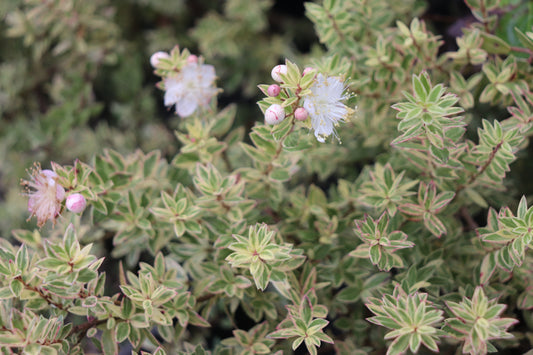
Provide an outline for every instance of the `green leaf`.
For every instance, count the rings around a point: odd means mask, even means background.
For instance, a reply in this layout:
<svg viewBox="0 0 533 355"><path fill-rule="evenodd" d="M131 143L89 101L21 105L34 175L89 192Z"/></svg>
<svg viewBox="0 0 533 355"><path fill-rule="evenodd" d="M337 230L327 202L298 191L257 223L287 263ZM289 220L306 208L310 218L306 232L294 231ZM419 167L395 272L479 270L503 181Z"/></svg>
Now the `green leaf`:
<svg viewBox="0 0 533 355"><path fill-rule="evenodd" d="M239 144L240 146L246 154L254 160L259 162L268 163L271 159L272 155L267 153L266 151L259 149L247 144L240 142Z"/></svg>
<svg viewBox="0 0 533 355"><path fill-rule="evenodd" d="M7 286L3 287L0 287L0 300L11 299L9 298L15 297L15 296L11 290L11 288Z"/></svg>
<svg viewBox="0 0 533 355"><path fill-rule="evenodd" d="M290 176L288 170L283 168L276 168L272 170L269 175L269 178L273 180L282 182L286 181L290 179Z"/></svg>
<svg viewBox="0 0 533 355"><path fill-rule="evenodd" d="M250 133L250 137L252 141L257 148L257 149L268 152L268 154L275 154L276 149L277 147L271 137L266 137L260 134L259 133L257 127L255 132ZM265 127L263 126L258 126L261 127Z"/></svg>
<svg viewBox="0 0 533 355"><path fill-rule="evenodd" d="M389 347L387 353L387 355L397 355L402 354L406 351L409 344L410 338L409 334L405 334L401 336L395 339L395 340Z"/></svg>
<svg viewBox="0 0 533 355"><path fill-rule="evenodd" d="M504 55L509 53L511 49L510 45L502 39L494 35L485 32L481 32L481 36L483 37L483 41L482 48L486 51L491 54L495 54Z"/></svg>
<svg viewBox="0 0 533 355"><path fill-rule="evenodd" d="M477 191L472 188L466 188L462 191L468 196L468 198L479 206L483 208L487 208L489 206L488 205L484 198Z"/></svg>
<svg viewBox="0 0 533 355"><path fill-rule="evenodd" d="M436 158L437 158L440 163L445 164L448 162L449 156L449 149L445 148L441 149L431 144L430 148L431 154Z"/></svg>
<svg viewBox="0 0 533 355"><path fill-rule="evenodd" d="M26 245L22 245L19 249L16 255L16 260L15 260L18 270L22 272L26 271L26 270L29 266L29 257L28 250Z"/></svg>
<svg viewBox="0 0 533 355"><path fill-rule="evenodd" d="M213 126L211 129L211 133L215 136L221 136L227 133L230 129L234 121L237 110L237 105L231 104L218 113Z"/></svg>
<svg viewBox="0 0 533 355"><path fill-rule="evenodd" d="M115 341L116 336L115 335L115 330L113 329L109 329L111 330L105 329L102 334L101 341L103 353L105 355L113 355L118 354L118 345Z"/></svg>
<svg viewBox="0 0 533 355"><path fill-rule="evenodd" d="M18 280L14 279L15 280L11 280L10 284L10 288L12 293L14 297L19 298L20 298L22 291L24 288L24 286L22 282Z"/></svg>
<svg viewBox="0 0 533 355"><path fill-rule="evenodd" d="M127 339L130 333L130 324L126 322L119 322L117 325L116 330L115 339L117 343L121 343Z"/></svg>
<svg viewBox="0 0 533 355"><path fill-rule="evenodd" d="M35 247L41 244L41 236L38 230L28 231L30 230L25 230L19 229L21 230L13 230L12 233L13 235L19 242L30 245L30 246Z"/></svg>
<svg viewBox="0 0 533 355"><path fill-rule="evenodd" d="M361 288L357 286L348 286L340 291L336 296L336 300L343 302L355 302L359 299L361 292Z"/></svg>
<svg viewBox="0 0 533 355"><path fill-rule="evenodd" d="M446 229L444 225L441 220L434 215L429 213L425 213L427 214L424 214L424 224L429 231L435 236L439 238L444 234L446 234Z"/></svg>
<svg viewBox="0 0 533 355"><path fill-rule="evenodd" d="M415 93L420 101L425 102L427 98L427 94L423 85L421 79L423 76L423 74L419 76L413 75L412 81L413 89Z"/></svg>
<svg viewBox="0 0 533 355"><path fill-rule="evenodd" d="M143 175L146 179L147 178L151 176L155 173L155 170L160 159L161 154L158 150L150 153L146 156L144 161L143 168Z"/></svg>
<svg viewBox="0 0 533 355"><path fill-rule="evenodd" d="M514 26L514 30L521 44L525 47L530 50L533 50L533 38L529 37L518 28Z"/></svg>
<svg viewBox="0 0 533 355"><path fill-rule="evenodd" d="M257 268L251 270L252 275L257 288L261 290L264 290L267 286L269 282L270 277L270 273L268 267L263 263L255 263L257 264L252 264L252 266L257 265Z"/></svg>
<svg viewBox="0 0 533 355"><path fill-rule="evenodd" d="M91 206L97 211L104 215L107 215L108 212L107 207L103 199L99 198L91 202Z"/></svg>
<svg viewBox="0 0 533 355"><path fill-rule="evenodd" d="M277 125L273 126L272 133L273 136L276 141L278 141L283 137L287 135L292 128L294 124L291 119L285 119L284 121Z"/></svg>
<svg viewBox="0 0 533 355"><path fill-rule="evenodd" d="M185 232L186 230L184 222L179 220L174 222L174 230L175 234L177 237L181 237Z"/></svg>
<svg viewBox="0 0 533 355"><path fill-rule="evenodd" d="M122 311L122 318L127 319L128 319L133 315L134 311L135 310L131 301L129 298L125 297L126 298L123 298L121 307Z"/></svg>

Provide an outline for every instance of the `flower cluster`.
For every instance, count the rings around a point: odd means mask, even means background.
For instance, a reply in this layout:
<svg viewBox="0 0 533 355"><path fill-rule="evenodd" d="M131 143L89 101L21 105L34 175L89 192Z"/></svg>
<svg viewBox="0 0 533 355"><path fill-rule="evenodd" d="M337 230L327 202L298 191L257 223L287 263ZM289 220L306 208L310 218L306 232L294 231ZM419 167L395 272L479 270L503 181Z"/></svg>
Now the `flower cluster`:
<svg viewBox="0 0 533 355"><path fill-rule="evenodd" d="M316 139L320 142L325 142L326 138L332 135L338 138L335 129L339 122L343 122L353 111L343 103L349 97L346 93L346 87L342 78L318 73L312 68L308 67L300 75L297 68L298 75L293 74L287 65L276 65L271 72L271 77L281 85L273 84L263 90L268 97L266 101L271 105L264 110L265 122L270 125L280 124L286 117L293 115L295 120L301 122L306 126L313 129Z"/></svg>
<svg viewBox="0 0 533 355"><path fill-rule="evenodd" d="M203 64L196 55L190 55L185 49L180 56L178 46L169 54L162 52L157 52L152 55L150 62L154 68L162 70L161 74L163 79L162 83L162 87L165 91L164 100L165 106L171 107L175 105L176 113L181 117L186 117L191 115L199 108L208 106L212 98L217 94L218 90L214 84L216 77L214 66Z"/></svg>

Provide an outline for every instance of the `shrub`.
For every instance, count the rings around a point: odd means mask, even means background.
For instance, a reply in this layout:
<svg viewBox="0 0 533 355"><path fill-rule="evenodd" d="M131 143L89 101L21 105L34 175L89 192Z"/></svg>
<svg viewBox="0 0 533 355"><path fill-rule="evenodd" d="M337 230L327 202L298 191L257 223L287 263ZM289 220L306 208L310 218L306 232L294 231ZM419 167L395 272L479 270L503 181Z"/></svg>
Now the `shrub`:
<svg viewBox="0 0 533 355"><path fill-rule="evenodd" d="M530 349L533 300L533 260L528 250L533 238L533 208L529 206L528 141L533 132L533 39L532 4L526 1L466 0L472 18L451 51L442 51L443 40L422 20L423 6L418 1L396 2L354 0L307 2L304 9L321 43L311 43L308 51L297 49L295 37L311 24L284 14L269 0L198 1L20 0L0 5L5 35L1 40L0 95L1 128L0 223L0 351L4 354L62 354L138 352L156 354L278 354L296 352L348 354L426 352L482 354Z"/></svg>

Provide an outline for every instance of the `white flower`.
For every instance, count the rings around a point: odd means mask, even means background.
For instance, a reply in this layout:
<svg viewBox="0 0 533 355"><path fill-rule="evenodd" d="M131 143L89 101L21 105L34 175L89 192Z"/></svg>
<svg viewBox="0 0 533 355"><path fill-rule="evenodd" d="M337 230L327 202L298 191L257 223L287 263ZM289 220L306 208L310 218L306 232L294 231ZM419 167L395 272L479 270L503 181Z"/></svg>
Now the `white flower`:
<svg viewBox="0 0 533 355"><path fill-rule="evenodd" d="M348 115L349 111L348 107L341 102L349 96L344 94L345 88L344 83L337 77L327 77L321 74L318 74L313 85L310 87L311 93L304 97L303 106L308 113L311 119L311 125L315 132L316 139L320 142L324 142L326 137L332 134L336 135L334 127Z"/></svg>
<svg viewBox="0 0 533 355"><path fill-rule="evenodd" d="M176 112L179 116L184 117L190 116L199 107L204 107L208 105L212 97L217 94L217 89L213 86L215 79L215 70L213 66L209 65L199 65L195 63L187 63L176 76L171 77L164 79L165 92L164 101L165 106L171 106L176 105Z"/></svg>
<svg viewBox="0 0 533 355"><path fill-rule="evenodd" d="M48 219L55 222L56 217L58 216L61 209L61 203L65 197L65 189L55 181L58 176L54 171L46 169L42 170L37 164L31 172L31 181L23 181L22 184L26 186L29 198L28 205L28 210L31 214L30 218L36 215L37 219L37 225L40 227L44 225Z"/></svg>

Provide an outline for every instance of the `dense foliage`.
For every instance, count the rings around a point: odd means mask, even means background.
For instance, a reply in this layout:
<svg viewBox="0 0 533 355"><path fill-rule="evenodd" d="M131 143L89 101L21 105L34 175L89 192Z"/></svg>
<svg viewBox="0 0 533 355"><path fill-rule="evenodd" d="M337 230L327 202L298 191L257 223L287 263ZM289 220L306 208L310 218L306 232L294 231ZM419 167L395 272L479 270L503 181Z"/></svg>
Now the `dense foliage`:
<svg viewBox="0 0 533 355"><path fill-rule="evenodd" d="M150 353L155 354L289 354L293 352L351 354L455 353L520 352L533 347L533 257L528 250L533 240L533 215L529 137L533 135L533 3L526 0L465 0L468 17L450 17L446 44L421 1L325 0L305 3L305 18L291 14L270 0L187 1L139 0L13 0L0 3L0 252L0 354Z"/></svg>

